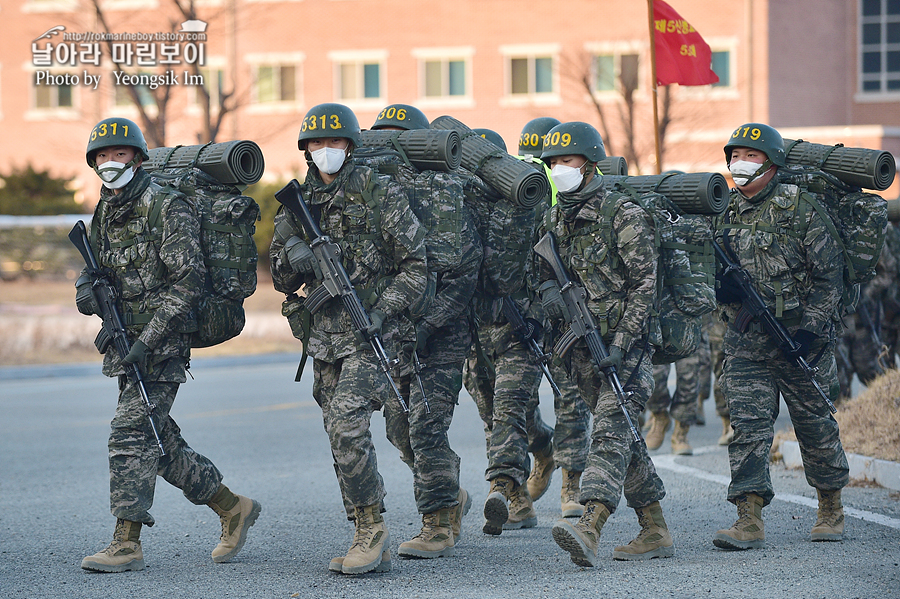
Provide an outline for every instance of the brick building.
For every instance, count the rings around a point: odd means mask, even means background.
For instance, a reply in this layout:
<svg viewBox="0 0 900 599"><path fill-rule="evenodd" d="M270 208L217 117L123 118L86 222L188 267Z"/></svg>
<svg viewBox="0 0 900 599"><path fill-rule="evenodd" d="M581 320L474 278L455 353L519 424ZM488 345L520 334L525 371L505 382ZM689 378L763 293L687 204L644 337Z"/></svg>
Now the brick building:
<svg viewBox="0 0 900 599"><path fill-rule="evenodd" d="M648 12L647 1L573 0L563 3L505 0L194 0L197 23L190 23L171 0L99 0L99 13L92 0L7 0L0 9L0 174L29 163L60 176L74 176L86 202L95 199L100 183L84 164L84 149L91 126L102 118L120 114L144 124L124 80L145 75L136 95L150 117L166 125L147 135L150 145L196 144L209 138L207 122L217 120L223 98L226 106L215 140L253 139L264 149L268 179L284 179L306 171L295 142L300 122L309 106L333 100L353 107L365 129L388 103L409 103L420 107L431 119L447 113L474 127L489 127L500 133L514 154L521 125L538 115L591 122L604 134L610 154L623 155L633 146L632 173L655 173ZM721 147L734 127L749 120L771 123L787 137L887 150L900 157L900 3L893 0L735 0L713 4L703 0L670 0L669 5L702 34L713 50L713 68L721 80L713 86L660 88L660 111L669 93L671 118L664 140L663 169L725 172ZM210 119L206 119L197 85L202 80L211 98ZM95 41L103 33L119 34L117 39ZM897 182L884 196L897 197Z"/></svg>

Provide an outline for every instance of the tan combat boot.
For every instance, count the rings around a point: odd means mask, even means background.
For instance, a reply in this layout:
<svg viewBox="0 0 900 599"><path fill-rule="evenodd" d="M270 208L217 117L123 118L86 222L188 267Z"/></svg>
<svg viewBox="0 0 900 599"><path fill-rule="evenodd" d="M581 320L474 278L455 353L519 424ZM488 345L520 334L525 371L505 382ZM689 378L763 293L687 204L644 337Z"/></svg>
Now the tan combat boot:
<svg viewBox="0 0 900 599"><path fill-rule="evenodd" d="M384 573L392 571L391 560L391 555L389 549L385 549L383 553L381 563L372 571L376 573ZM343 568L344 556L340 556L332 558L329 564L329 571L343 574Z"/></svg>
<svg viewBox="0 0 900 599"><path fill-rule="evenodd" d="M676 455L693 455L693 450L687 440L687 434L690 426L679 421L675 421L674 428L671 438L672 453Z"/></svg>
<svg viewBox="0 0 900 599"><path fill-rule="evenodd" d="M581 517L584 511L584 507L580 502L580 478L582 473L563 469L562 470L561 509L563 518Z"/></svg>
<svg viewBox="0 0 900 599"><path fill-rule="evenodd" d="M533 502L528 492L527 485L520 485L514 489L510 498L508 519L502 526L503 530L514 530L524 528L531 528L537 526L537 516L533 506Z"/></svg>
<svg viewBox="0 0 900 599"><path fill-rule="evenodd" d="M142 570L145 566L139 537L142 524L138 522L134 522L121 519L117 519L113 540L107 548L93 555L85 557L82 561L81 567L86 570L109 573Z"/></svg>
<svg viewBox="0 0 900 599"><path fill-rule="evenodd" d="M221 485L216 494L207 505L219 515L222 529L219 543L212 552L212 558L215 563L222 563L230 561L242 548L247 538L247 532L257 519L261 511L261 507L258 502L246 497L233 494L225 485Z"/></svg>
<svg viewBox="0 0 900 599"><path fill-rule="evenodd" d="M456 508L455 507L443 508L434 512L422 515L422 527L420 533L409 541L400 544L398 553L401 557L420 558L427 558L448 557L454 555L454 539L451 522L451 514Z"/></svg>
<svg viewBox="0 0 900 599"><path fill-rule="evenodd" d="M386 528L380 509L380 502L369 506L355 507L355 525L356 529L353 542L343 560L342 569L343 574L361 574L375 570L380 564L389 543L389 534Z"/></svg>
<svg viewBox="0 0 900 599"><path fill-rule="evenodd" d="M508 519L509 515L509 510L508 503L515 487L515 482L508 476L502 475L492 480L489 494L484 505L484 512L485 522L483 526L483 532L486 534L497 535L501 534L504 525Z"/></svg>
<svg viewBox="0 0 900 599"><path fill-rule="evenodd" d="M841 498L841 490L827 491L817 489L818 501L817 519L811 531L811 541L841 541L844 528L844 516Z"/></svg>
<svg viewBox="0 0 900 599"><path fill-rule="evenodd" d="M534 460L531 473L527 481L527 486L528 492L533 501L540 499L546 491L551 481L553 472L556 468L553 452L553 446L550 442L546 448L533 454Z"/></svg>
<svg viewBox="0 0 900 599"><path fill-rule="evenodd" d="M736 503L739 518L730 529L717 531L712 543L721 549L743 550L764 547L765 543L764 525L761 516L761 510L763 506L763 498L755 494L746 494L737 498Z"/></svg>
<svg viewBox="0 0 900 599"><path fill-rule="evenodd" d="M675 546L667 527L659 502L657 501L643 508L635 509L641 529L637 537L627 545L615 547L613 557L618 560L633 561L672 557L675 553Z"/></svg>
<svg viewBox="0 0 900 599"><path fill-rule="evenodd" d="M721 419L723 423L723 432L718 441L718 445L723 446L729 445L732 441L734 437L734 431L731 426L730 417L722 416Z"/></svg>
<svg viewBox="0 0 900 599"><path fill-rule="evenodd" d="M646 435L645 439L646 445L649 450L656 450L662 445L666 431L668 430L671 424L670 415L666 412L653 412L651 415L650 428Z"/></svg>
<svg viewBox="0 0 900 599"><path fill-rule="evenodd" d="M610 514L609 509L599 501L589 501L584 508L584 513L575 525L565 520L559 520L552 528L552 535L555 542L566 551L570 553L571 560L579 566L588 567L597 566L597 549L601 530Z"/></svg>
<svg viewBox="0 0 900 599"><path fill-rule="evenodd" d="M466 490L460 487L458 497L458 505L454 507L451 513L451 526L454 537L454 543L460 539L462 535L461 530L461 523L463 518L470 510L472 503L471 497Z"/></svg>

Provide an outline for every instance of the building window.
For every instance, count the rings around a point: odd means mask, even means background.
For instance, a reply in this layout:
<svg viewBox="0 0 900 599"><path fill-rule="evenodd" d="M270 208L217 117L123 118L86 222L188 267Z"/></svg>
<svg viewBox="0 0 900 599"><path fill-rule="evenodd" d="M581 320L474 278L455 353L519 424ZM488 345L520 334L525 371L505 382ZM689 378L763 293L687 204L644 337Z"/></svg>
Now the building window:
<svg viewBox="0 0 900 599"><path fill-rule="evenodd" d="M517 56L508 58L508 82L507 93L514 96L519 95L526 95L549 94L555 92L554 79L554 60L552 56Z"/></svg>
<svg viewBox="0 0 900 599"><path fill-rule="evenodd" d="M114 84L114 103L116 107L126 107L134 105L133 95L129 92L129 87L133 87L137 93L141 105L145 107L157 107L157 103L152 91L149 86L149 82L154 75L153 73L145 72L138 73L128 73L129 80L138 82L131 84ZM142 79L148 82L148 84L139 83ZM161 75L156 75L155 78L161 78Z"/></svg>
<svg viewBox="0 0 900 599"><path fill-rule="evenodd" d="M593 87L595 92L609 92L629 90L634 92L638 87L639 79L639 55L635 53L602 53L593 55Z"/></svg>
<svg viewBox="0 0 900 599"><path fill-rule="evenodd" d="M374 100L379 99L383 96L382 89L382 65L378 62L361 61L357 62L342 62L337 65L338 76L337 81L338 86L337 93L337 98L344 101L363 100Z"/></svg>
<svg viewBox="0 0 900 599"><path fill-rule="evenodd" d="M203 86L209 96L209 104L212 111L218 111L221 106L225 77L224 69L220 68L211 68L207 67L198 69L203 81ZM192 85L188 87L189 100L192 107L200 107L202 95L198 88L199 86Z"/></svg>
<svg viewBox="0 0 900 599"><path fill-rule="evenodd" d="M732 54L728 51L712 51L711 62L711 67L714 73L718 76L719 80L717 83L713 83L711 87L731 87L731 79L730 75L731 69L730 62Z"/></svg>
<svg viewBox="0 0 900 599"><path fill-rule="evenodd" d="M863 94L895 93L900 92L900 0L862 0L858 3L860 7L860 33L859 66L860 78L859 89Z"/></svg>
<svg viewBox="0 0 900 599"><path fill-rule="evenodd" d="M297 101L297 67L292 65L257 65L255 76L255 101L261 104L272 103L293 102Z"/></svg>
<svg viewBox="0 0 900 599"><path fill-rule="evenodd" d="M71 109L74 108L73 93L73 85L65 83L61 83L49 85L35 83L33 99L33 108L40 110Z"/></svg>
<svg viewBox="0 0 900 599"><path fill-rule="evenodd" d="M422 96L429 99L440 98L458 98L467 95L467 65L465 59L432 59L422 61L423 80L422 85Z"/></svg>

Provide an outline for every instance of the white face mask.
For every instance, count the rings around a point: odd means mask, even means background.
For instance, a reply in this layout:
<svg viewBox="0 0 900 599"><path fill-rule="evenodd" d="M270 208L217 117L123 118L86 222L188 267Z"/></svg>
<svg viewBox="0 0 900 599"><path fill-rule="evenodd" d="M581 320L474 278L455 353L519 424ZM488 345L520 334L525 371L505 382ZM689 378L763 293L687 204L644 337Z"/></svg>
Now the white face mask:
<svg viewBox="0 0 900 599"><path fill-rule="evenodd" d="M321 172L328 174L333 174L339 171L345 160L346 154L344 149L325 147L311 152L312 159Z"/></svg>
<svg viewBox="0 0 900 599"><path fill-rule="evenodd" d="M735 183L739 186L744 186L755 180L764 174L769 169L762 164L742 160L730 162L729 168Z"/></svg>
<svg viewBox="0 0 900 599"><path fill-rule="evenodd" d="M581 167L575 168L566 165L558 164L551 168L550 175L559 192L568 192L576 189L581 183L584 177L581 171Z"/></svg>
<svg viewBox="0 0 900 599"><path fill-rule="evenodd" d="M104 187L111 189L120 189L129 183L132 179L134 175L133 165L112 161L108 161L101 166L95 167L95 170L102 181Z"/></svg>

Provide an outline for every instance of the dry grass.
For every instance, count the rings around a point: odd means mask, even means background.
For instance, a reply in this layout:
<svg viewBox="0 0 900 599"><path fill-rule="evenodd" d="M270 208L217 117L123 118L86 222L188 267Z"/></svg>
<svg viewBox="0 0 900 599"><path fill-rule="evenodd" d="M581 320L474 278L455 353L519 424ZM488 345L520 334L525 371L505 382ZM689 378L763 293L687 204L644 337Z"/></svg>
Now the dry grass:
<svg viewBox="0 0 900 599"><path fill-rule="evenodd" d="M871 385L857 396L841 405L835 417L840 424L841 438L845 451L892 461L900 461L900 371L893 369L873 381Z"/></svg>

